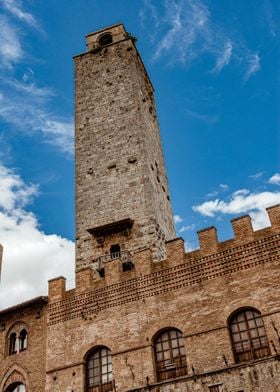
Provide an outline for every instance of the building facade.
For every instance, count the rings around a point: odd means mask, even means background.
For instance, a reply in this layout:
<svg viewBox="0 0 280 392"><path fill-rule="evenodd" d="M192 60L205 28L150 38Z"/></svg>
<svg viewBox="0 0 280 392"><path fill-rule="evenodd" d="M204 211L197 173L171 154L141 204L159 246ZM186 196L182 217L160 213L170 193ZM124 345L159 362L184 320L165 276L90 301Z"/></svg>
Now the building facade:
<svg viewBox="0 0 280 392"><path fill-rule="evenodd" d="M200 249L185 253L183 239L175 237L169 193L161 145L152 85L134 43L135 39L119 24L86 36L87 51L75 57L75 143L76 167L76 289L66 291L65 278L59 277L50 281L48 297L41 297L0 312L0 392L134 392L138 391L171 392L280 392L280 332L279 273L280 205L267 209L271 226L254 232L249 215L232 220L234 239L219 243L215 227L198 231Z"/></svg>

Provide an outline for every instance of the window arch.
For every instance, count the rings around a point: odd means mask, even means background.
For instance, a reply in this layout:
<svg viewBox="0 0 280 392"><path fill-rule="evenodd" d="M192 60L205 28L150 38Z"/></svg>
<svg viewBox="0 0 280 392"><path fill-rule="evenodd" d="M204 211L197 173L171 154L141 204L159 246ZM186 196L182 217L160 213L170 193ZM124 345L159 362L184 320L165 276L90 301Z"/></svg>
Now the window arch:
<svg viewBox="0 0 280 392"><path fill-rule="evenodd" d="M8 387L5 391L6 392L26 392L26 389L24 384L20 383L14 383Z"/></svg>
<svg viewBox="0 0 280 392"><path fill-rule="evenodd" d="M111 44L113 42L112 35L112 34L107 32L100 36L100 38L98 40L99 45L101 46L105 46Z"/></svg>
<svg viewBox="0 0 280 392"><path fill-rule="evenodd" d="M229 320L229 326L235 360L237 363L259 358L270 355L270 349L261 314L258 310L251 308L242 309L234 313Z"/></svg>
<svg viewBox="0 0 280 392"><path fill-rule="evenodd" d="M15 332L12 332L9 337L9 355L12 355L17 353L17 337Z"/></svg>
<svg viewBox="0 0 280 392"><path fill-rule="evenodd" d="M87 358L86 364L87 372L87 392L106 392L113 391L112 361L111 352L107 347L102 346L90 352Z"/></svg>
<svg viewBox="0 0 280 392"><path fill-rule="evenodd" d="M12 326L7 335L6 348L7 352L6 350L7 355L13 355L21 352L26 350L27 348L28 336L28 330L24 322L18 322Z"/></svg>
<svg viewBox="0 0 280 392"><path fill-rule="evenodd" d="M27 333L26 329L24 329L20 331L19 340L19 351L23 351L27 349Z"/></svg>
<svg viewBox="0 0 280 392"><path fill-rule="evenodd" d="M157 334L154 340L154 352L156 367L157 376L157 380L160 381L181 376L187 374L187 367L183 335L182 332L176 329L170 329L166 329L161 332Z"/></svg>

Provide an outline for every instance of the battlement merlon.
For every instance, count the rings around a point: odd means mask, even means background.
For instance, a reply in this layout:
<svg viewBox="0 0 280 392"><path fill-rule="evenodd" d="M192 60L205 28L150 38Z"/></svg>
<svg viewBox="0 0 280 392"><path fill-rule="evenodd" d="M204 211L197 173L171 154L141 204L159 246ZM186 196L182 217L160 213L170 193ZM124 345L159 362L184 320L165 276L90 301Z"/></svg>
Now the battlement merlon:
<svg viewBox="0 0 280 392"><path fill-rule="evenodd" d="M50 302L54 302L63 300L66 290L66 278L62 276L59 276L59 277L52 279L48 281L48 297Z"/></svg>

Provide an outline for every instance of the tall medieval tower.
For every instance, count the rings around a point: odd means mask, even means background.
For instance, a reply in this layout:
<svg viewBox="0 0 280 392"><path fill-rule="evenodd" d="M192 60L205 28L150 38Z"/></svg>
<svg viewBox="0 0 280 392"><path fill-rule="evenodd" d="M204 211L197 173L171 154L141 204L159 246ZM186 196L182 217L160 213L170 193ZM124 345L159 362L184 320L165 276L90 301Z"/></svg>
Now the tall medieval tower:
<svg viewBox="0 0 280 392"><path fill-rule="evenodd" d="M148 247L152 249L154 260L160 260L165 257L165 242L175 237L171 205L164 163L152 85L134 43L134 38L126 32L123 25L119 24L87 35L87 52L75 57L75 106L76 202L76 270L92 265L100 268L100 261L121 256L128 260L132 253Z"/></svg>

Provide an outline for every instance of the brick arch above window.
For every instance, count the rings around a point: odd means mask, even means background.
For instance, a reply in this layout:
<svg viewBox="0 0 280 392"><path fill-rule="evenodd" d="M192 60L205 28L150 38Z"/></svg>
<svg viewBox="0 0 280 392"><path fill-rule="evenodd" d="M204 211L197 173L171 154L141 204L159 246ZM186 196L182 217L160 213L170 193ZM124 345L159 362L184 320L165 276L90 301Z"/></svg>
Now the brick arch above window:
<svg viewBox="0 0 280 392"><path fill-rule="evenodd" d="M113 374L112 369L112 360L111 351L108 347L104 346L97 346L88 352L86 356L86 378L87 392L109 392L114 390Z"/></svg>
<svg viewBox="0 0 280 392"><path fill-rule="evenodd" d="M6 355L13 355L18 353L27 349L28 332L28 328L27 325L23 322L19 321L10 327L6 336Z"/></svg>
<svg viewBox="0 0 280 392"><path fill-rule="evenodd" d="M269 344L264 325L262 316L260 311L252 307L246 307L237 310L229 317L228 324L232 345L234 357L236 363L244 362L264 357L270 355L270 351Z"/></svg>
<svg viewBox="0 0 280 392"><path fill-rule="evenodd" d="M19 365L15 363L13 363L9 369L7 371L0 382L0 392L6 392L7 388L14 384L15 383L21 383L25 385L27 391L29 391L29 384L28 375L26 372L26 370Z"/></svg>
<svg viewBox="0 0 280 392"><path fill-rule="evenodd" d="M184 340L182 332L178 329L174 328L166 328L161 330L155 335L153 339L154 355L155 364L157 376L157 380L160 381L178 377L187 374L187 364L186 357Z"/></svg>

